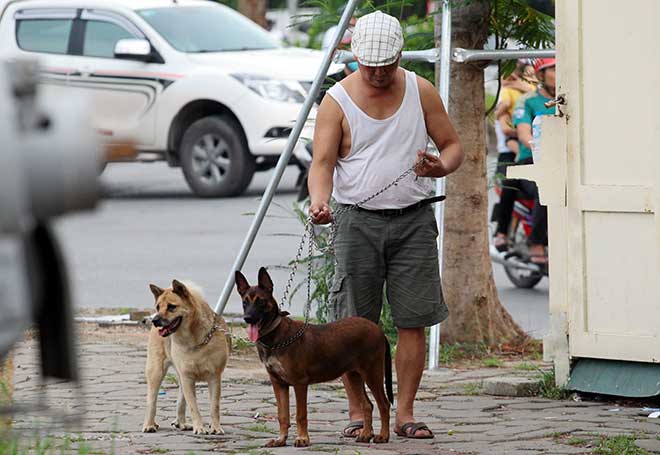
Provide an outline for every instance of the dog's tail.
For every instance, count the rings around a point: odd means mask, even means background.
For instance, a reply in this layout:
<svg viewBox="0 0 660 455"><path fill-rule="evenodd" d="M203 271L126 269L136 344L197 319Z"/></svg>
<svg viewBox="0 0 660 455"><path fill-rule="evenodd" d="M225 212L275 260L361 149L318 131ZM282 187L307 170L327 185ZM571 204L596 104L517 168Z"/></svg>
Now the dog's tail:
<svg viewBox="0 0 660 455"><path fill-rule="evenodd" d="M390 345L386 337L384 337L385 345L385 379L386 391L388 399L390 404L394 404L394 399L392 381L392 365Z"/></svg>

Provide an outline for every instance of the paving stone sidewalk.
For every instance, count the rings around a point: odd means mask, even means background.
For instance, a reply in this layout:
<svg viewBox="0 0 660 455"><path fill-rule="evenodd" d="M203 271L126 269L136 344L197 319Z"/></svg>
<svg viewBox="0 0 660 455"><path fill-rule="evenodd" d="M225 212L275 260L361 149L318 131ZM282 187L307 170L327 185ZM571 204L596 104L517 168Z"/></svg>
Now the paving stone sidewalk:
<svg viewBox="0 0 660 455"><path fill-rule="evenodd" d="M79 360L82 371L81 390L74 389L67 383L43 385L38 378L36 345L32 342L21 342L15 353L15 401L23 406L32 406L42 398L51 406L83 417L72 427L63 428L61 415L51 422L43 422L44 411L38 413L42 424L54 435L75 434L73 448L85 441L98 454L146 454L150 453L191 454L309 455L322 453L346 455L443 454L566 454L593 453L594 448L569 445L571 441L596 435L635 435L638 444L653 453L660 453L660 423L639 414L640 408L625 408L606 403L563 401L529 398L492 397L479 394L480 383L486 378L504 374L533 374L510 369L447 370L425 375L416 408L417 417L427 423L437 436L432 440L408 440L393 435L388 444L360 444L340 436L340 431L347 421L347 402L340 382L313 386L309 394L310 431L312 446L305 449L291 447L264 450L263 445L277 433L275 400L265 372L254 358L232 357L223 379L221 422L226 434L222 436L197 436L171 428L168 423L174 418L177 389L170 376L166 379L159 397L157 420L161 430L154 434L141 433L146 387L143 373L146 356L146 345L105 341L80 343ZM18 416L14 426L28 434L37 425L34 414L25 413ZM207 426L209 421L207 388L198 386L198 398ZM295 439L295 423L291 430L289 444Z"/></svg>

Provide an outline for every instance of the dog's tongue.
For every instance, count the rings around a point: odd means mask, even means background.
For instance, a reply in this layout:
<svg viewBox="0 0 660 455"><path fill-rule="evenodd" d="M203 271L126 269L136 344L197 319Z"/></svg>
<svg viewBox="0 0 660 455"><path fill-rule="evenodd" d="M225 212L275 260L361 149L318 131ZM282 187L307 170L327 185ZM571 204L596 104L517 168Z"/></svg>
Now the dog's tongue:
<svg viewBox="0 0 660 455"><path fill-rule="evenodd" d="M247 332L249 340L252 342L256 342L258 338L258 325L248 324L247 328Z"/></svg>

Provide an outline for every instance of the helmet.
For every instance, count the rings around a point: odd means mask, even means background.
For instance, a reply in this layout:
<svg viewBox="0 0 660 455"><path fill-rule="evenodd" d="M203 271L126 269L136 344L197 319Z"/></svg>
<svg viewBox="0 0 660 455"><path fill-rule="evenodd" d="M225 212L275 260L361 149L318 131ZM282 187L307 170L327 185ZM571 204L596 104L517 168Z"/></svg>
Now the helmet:
<svg viewBox="0 0 660 455"><path fill-rule="evenodd" d="M554 67L556 63L556 59L554 58L538 58L540 59L535 59L534 64L534 71L537 73L542 70L550 67Z"/></svg>

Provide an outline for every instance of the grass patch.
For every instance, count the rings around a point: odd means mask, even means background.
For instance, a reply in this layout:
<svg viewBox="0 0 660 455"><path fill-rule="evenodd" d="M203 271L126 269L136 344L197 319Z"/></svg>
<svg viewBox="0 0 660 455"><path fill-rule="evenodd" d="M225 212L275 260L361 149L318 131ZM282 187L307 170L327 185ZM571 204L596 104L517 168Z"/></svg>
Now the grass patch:
<svg viewBox="0 0 660 455"><path fill-rule="evenodd" d="M481 387L479 384L473 383L468 383L463 386L463 392L465 395L472 396L479 395L481 392Z"/></svg>
<svg viewBox="0 0 660 455"><path fill-rule="evenodd" d="M538 395L541 397L554 400L560 400L567 399L570 393L565 388L556 386L554 370L553 371L545 372L541 375L538 385Z"/></svg>
<svg viewBox="0 0 660 455"><path fill-rule="evenodd" d="M266 425L262 423L258 423L260 424L253 424L246 428L249 431L255 432L266 433L276 434L278 432L271 429Z"/></svg>
<svg viewBox="0 0 660 455"><path fill-rule="evenodd" d="M498 358L494 357L492 357L484 359L483 364L485 367L490 368L499 368L503 366L504 362Z"/></svg>
<svg viewBox="0 0 660 455"><path fill-rule="evenodd" d="M622 435L621 436L607 437L602 437L597 441L598 445L593 453L603 455L650 455L649 452L635 445L636 436Z"/></svg>
<svg viewBox="0 0 660 455"><path fill-rule="evenodd" d="M483 358L489 354L489 351L486 345L482 343L455 343L453 344L440 344L440 350L439 359L441 363L449 364L463 360L478 360Z"/></svg>
<svg viewBox="0 0 660 455"><path fill-rule="evenodd" d="M160 448L151 448L149 449L149 453L168 453L169 451L168 449L162 448L158 447ZM193 452L188 452L191 453Z"/></svg>
<svg viewBox="0 0 660 455"><path fill-rule="evenodd" d="M164 379L167 384L171 384L178 385L178 378L175 374L169 373L167 373Z"/></svg>
<svg viewBox="0 0 660 455"><path fill-rule="evenodd" d="M73 437L66 436L61 439L57 439L50 436L42 437L37 436L32 440L28 440L20 435L13 435L9 436L4 433L0 439L0 455L55 455L67 453L67 454L88 455L114 455L114 449L109 453L94 449L87 443L79 437ZM76 443L77 447L72 447L72 442Z"/></svg>
<svg viewBox="0 0 660 455"><path fill-rule="evenodd" d="M136 309L127 307L123 307L118 310L120 315L124 315L129 314Z"/></svg>
<svg viewBox="0 0 660 455"><path fill-rule="evenodd" d="M576 437L572 437L564 441L564 443L571 446L582 446L587 445L589 441L585 439Z"/></svg>
<svg viewBox="0 0 660 455"><path fill-rule="evenodd" d="M254 343L250 342L248 339L240 337L234 336L233 335L231 339L232 341L232 350L235 351L244 351L252 349L254 347Z"/></svg>
<svg viewBox="0 0 660 455"><path fill-rule="evenodd" d="M517 370L524 371L531 371L538 370L538 367L530 363L527 362L523 362L518 364L513 367Z"/></svg>

